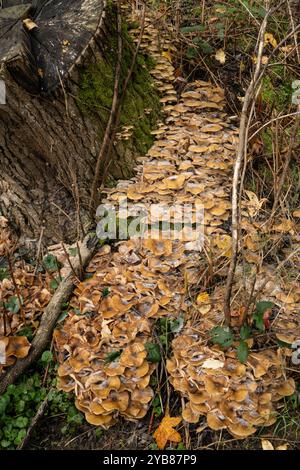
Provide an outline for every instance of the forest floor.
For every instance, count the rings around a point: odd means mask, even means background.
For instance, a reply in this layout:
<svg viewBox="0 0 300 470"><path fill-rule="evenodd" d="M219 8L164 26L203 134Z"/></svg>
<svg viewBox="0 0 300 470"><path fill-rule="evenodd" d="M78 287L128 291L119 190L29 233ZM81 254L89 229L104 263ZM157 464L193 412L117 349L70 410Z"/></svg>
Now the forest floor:
<svg viewBox="0 0 300 470"><path fill-rule="evenodd" d="M254 157L245 176L245 188L241 200L241 224L243 235L240 241L242 256L238 259L237 275L232 287L232 333L223 324L223 303L226 290L227 269L232 255L231 222L231 198L232 178L239 132L239 121L233 110L236 105L232 86L224 91L217 76L219 71L223 82L232 82L232 68L227 60L228 74L219 68L209 74L191 72L189 76L177 67L175 28L152 16L146 17L141 52L151 53L156 63L152 73L156 86L160 90L163 116L159 128L153 132L155 140L147 155L139 159L135 175L130 181L119 181L116 187L104 189L105 201L115 205L126 198L132 210L142 203L148 215L153 204L163 203L169 207L187 205L194 225L197 202L204 207L204 218L199 225L204 228L204 248L199 251L198 238L182 232L179 240L133 239L102 246L89 265L87 278L78 285L55 334L49 358L39 365L44 373L42 383L52 385L57 369L59 389L76 394L76 409L84 413L89 424L69 406L73 398L54 398L55 406L40 419L27 447L34 449L157 449L159 444L152 435L166 416L178 417L179 439L167 444L168 449L260 449L269 445L278 448L299 449L300 405L298 364L293 366L291 345L300 337L300 301L298 244L299 217L296 199L270 223L266 224L272 211L268 181L254 160L267 144L261 141L250 142ZM137 43L140 32L136 17L132 17L131 33ZM250 306L249 297L253 303L253 315L245 327L243 320ZM104 388L93 377L98 374L106 384ZM217 61L225 63L220 47ZM283 147L292 133L290 125ZM94 338L101 336L101 348Z"/></svg>

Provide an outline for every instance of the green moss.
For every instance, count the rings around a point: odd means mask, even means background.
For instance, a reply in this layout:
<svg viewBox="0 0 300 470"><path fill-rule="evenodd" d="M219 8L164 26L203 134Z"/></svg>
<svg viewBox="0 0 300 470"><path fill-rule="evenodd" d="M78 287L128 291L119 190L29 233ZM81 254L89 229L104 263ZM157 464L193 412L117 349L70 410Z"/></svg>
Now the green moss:
<svg viewBox="0 0 300 470"><path fill-rule="evenodd" d="M120 121L121 126L130 125L134 126L131 143L138 152L145 153L153 143L151 131L156 125L160 112L159 93L155 90L149 70L155 66L155 62L150 56L139 54L132 76L131 82L128 87L124 99ZM101 128L105 127L110 111L113 97L114 77L117 58L117 35L116 30L113 25L103 50L102 58L98 60L96 64L92 64L82 71L80 81L80 90L78 98L78 103L82 112L88 114L102 123ZM122 86L132 63L133 52L135 46L128 32L128 26L124 23L122 27L123 45L123 51L120 86L120 97L122 94ZM111 12L112 19L116 19L113 12ZM112 20L110 24L114 25L116 21ZM129 140L125 145L131 145Z"/></svg>
<svg viewBox="0 0 300 470"><path fill-rule="evenodd" d="M291 74L287 72L284 66L280 65L277 65L270 68L269 74L264 77L262 83L262 101L267 105L274 108L278 111L282 111L287 110L292 101L292 96L293 92L292 83L295 78Z"/></svg>

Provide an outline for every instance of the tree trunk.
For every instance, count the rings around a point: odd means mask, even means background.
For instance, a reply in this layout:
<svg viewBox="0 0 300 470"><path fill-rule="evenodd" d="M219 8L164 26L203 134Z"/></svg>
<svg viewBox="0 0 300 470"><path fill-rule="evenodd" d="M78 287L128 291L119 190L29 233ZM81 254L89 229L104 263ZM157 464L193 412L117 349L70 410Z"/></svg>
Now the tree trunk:
<svg viewBox="0 0 300 470"><path fill-rule="evenodd" d="M116 29L116 17L111 9L106 13L106 0L49 0L36 0L34 6L21 5L21 0L2 0L4 9L0 9L0 77L6 85L6 104L0 106L0 213L7 217L24 237L37 239L43 225L45 239L55 242L64 239L75 239L80 226L89 224L88 207L95 166L109 111L109 103L98 112L85 112L86 104L81 104L82 86L82 75L89 66L104 63L114 70L111 48L112 37ZM118 176L129 176L134 161L132 147L115 144L111 157L112 161L111 170Z"/></svg>

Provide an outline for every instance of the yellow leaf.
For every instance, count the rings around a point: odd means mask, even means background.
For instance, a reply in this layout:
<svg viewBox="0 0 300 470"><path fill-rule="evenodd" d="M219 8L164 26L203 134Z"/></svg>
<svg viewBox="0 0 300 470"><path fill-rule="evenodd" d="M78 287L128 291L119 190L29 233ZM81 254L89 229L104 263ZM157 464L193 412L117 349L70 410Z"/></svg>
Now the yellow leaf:
<svg viewBox="0 0 300 470"><path fill-rule="evenodd" d="M170 62L172 62L172 57L170 51L163 51L162 54L162 56L168 60Z"/></svg>
<svg viewBox="0 0 300 470"><path fill-rule="evenodd" d="M262 449L265 450L274 450L274 448L272 444L269 440L263 439L261 441Z"/></svg>
<svg viewBox="0 0 300 470"><path fill-rule="evenodd" d="M197 299L197 304L208 303L209 303L210 300L209 295L207 292L202 293L198 294Z"/></svg>
<svg viewBox="0 0 300 470"><path fill-rule="evenodd" d="M281 451L283 450L287 450L288 444L285 444L278 446L274 449L277 450Z"/></svg>
<svg viewBox="0 0 300 470"><path fill-rule="evenodd" d="M37 24L30 19L31 18L27 18L23 20L23 23L26 29L30 31L33 29L38 28Z"/></svg>
<svg viewBox="0 0 300 470"><path fill-rule="evenodd" d="M215 58L215 59L221 63L222 64L224 64L226 61L226 57L225 53L223 49L219 49L216 51Z"/></svg>
<svg viewBox="0 0 300 470"><path fill-rule="evenodd" d="M154 432L153 436L160 450L164 449L168 441L178 443L182 440L180 435L174 428L183 420L179 417L171 417L166 415L161 422L159 426L155 432Z"/></svg>
<svg viewBox="0 0 300 470"><path fill-rule="evenodd" d="M264 44L265 46L269 44L271 44L273 48L276 48L277 46L277 41L274 37L273 34L269 33L265 33L264 38Z"/></svg>

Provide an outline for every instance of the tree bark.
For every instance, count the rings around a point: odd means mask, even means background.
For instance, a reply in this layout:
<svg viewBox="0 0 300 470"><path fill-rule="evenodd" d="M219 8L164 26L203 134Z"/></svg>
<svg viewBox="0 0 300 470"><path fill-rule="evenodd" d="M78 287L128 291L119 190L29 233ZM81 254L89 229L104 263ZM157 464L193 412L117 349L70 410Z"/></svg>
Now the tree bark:
<svg viewBox="0 0 300 470"><path fill-rule="evenodd" d="M0 9L0 80L4 81L6 88L6 105L0 105L0 213L9 219L20 235L30 239L37 239L44 225L44 240L54 242L74 240L78 229L74 221L78 219L79 206L82 223L87 229L91 224L88 209L96 162L107 118L107 108L102 120L83 112L78 101L80 89L80 75L86 67L102 58L105 43L110 41L116 29L116 17L112 12L106 13L106 0L52 0L48 1L36 0L33 7L21 4L23 0L2 0L5 9ZM119 177L129 177L127 150L115 144L110 158L114 162L110 167L112 173ZM30 24L28 29L24 22L29 17L37 26ZM61 3L66 8L61 13ZM53 11L46 10L53 7Z"/></svg>

